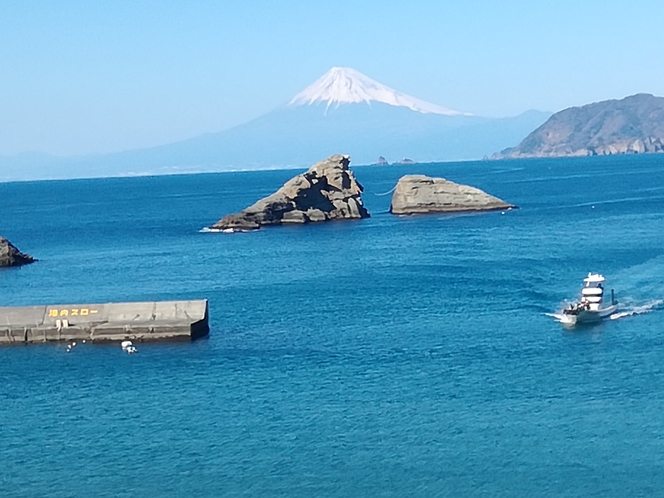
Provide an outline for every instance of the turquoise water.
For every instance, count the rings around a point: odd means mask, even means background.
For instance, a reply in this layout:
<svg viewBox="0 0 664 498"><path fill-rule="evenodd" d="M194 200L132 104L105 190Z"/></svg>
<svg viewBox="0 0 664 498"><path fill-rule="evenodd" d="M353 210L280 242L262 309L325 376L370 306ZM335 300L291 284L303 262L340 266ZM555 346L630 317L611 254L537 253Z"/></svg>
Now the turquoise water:
<svg viewBox="0 0 664 498"><path fill-rule="evenodd" d="M291 171L0 184L3 235L41 260L37 265L0 271L0 305L209 298L212 329L209 338L189 344L139 344L139 354L127 356L118 347L80 345L67 355L64 345L0 348L0 497L269 496L308 497L405 496L651 496L664 487L664 156L614 158L513 161L356 168L372 218L355 222L276 228L234 235L199 233L198 229L269 194L295 173ZM520 206L520 210L475 215L398 218L388 214L390 196L375 195L390 190L400 175L413 172L436 175L477 186ZM603 272L622 304L623 317L570 333L546 315L576 296L582 278L590 271Z"/></svg>

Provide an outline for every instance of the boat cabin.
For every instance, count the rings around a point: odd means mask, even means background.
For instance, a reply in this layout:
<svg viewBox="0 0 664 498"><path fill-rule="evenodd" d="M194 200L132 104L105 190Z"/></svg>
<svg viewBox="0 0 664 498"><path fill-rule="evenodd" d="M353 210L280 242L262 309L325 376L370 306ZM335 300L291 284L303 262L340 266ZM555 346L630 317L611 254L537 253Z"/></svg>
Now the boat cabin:
<svg viewBox="0 0 664 498"><path fill-rule="evenodd" d="M604 291L603 284L605 279L602 275L598 274L589 273L587 277L584 280L584 286L581 291L581 304L591 311L598 311L602 302Z"/></svg>

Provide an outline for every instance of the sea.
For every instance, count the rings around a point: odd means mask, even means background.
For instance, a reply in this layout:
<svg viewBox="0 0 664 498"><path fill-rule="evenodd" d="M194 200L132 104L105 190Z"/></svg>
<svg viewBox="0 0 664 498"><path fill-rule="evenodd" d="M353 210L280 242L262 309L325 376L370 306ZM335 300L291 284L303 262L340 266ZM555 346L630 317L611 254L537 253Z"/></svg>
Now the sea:
<svg viewBox="0 0 664 498"><path fill-rule="evenodd" d="M248 234L201 233L201 229L275 191L298 171L288 170L168 176L0 183L0 233L40 262L0 271L0 306L208 298L211 326L209 337L189 343L137 344L138 354L126 355L118 345L79 344L68 353L66 344L0 347L0 496L5 497L611 497L658 496L664 488L664 155L354 167L370 217L364 220L266 228ZM518 206L515 210L477 214L398 217L389 214L390 192L400 175L421 173L475 186ZM567 329L550 316L576 297L587 272L602 272L622 307L611 319L590 327Z"/></svg>

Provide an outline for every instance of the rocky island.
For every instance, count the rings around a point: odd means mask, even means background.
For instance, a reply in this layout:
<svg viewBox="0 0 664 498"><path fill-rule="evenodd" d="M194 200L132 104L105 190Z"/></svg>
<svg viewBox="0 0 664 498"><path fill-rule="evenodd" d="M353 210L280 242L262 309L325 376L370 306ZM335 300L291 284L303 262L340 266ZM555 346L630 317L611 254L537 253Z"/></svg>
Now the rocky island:
<svg viewBox="0 0 664 498"><path fill-rule="evenodd" d="M572 107L554 114L541 126L531 133L517 147L505 149L494 155L494 159L516 158L583 156L646 153L664 153L664 98L658 97L648 94L638 94L619 100L611 100L594 103L580 107Z"/></svg>
<svg viewBox="0 0 664 498"><path fill-rule="evenodd" d="M6 239L0 236L0 267L19 266L31 263L37 260L29 255L21 253L17 248Z"/></svg>
<svg viewBox="0 0 664 498"><path fill-rule="evenodd" d="M209 230L229 232L254 230L266 225L299 224L337 220L366 218L370 216L361 199L362 187L349 169L349 156L336 154L313 166L306 172L291 179L276 192L236 214L227 215L209 228Z"/></svg>
<svg viewBox="0 0 664 498"><path fill-rule="evenodd" d="M390 212L396 215L463 212L503 210L517 207L488 194L477 188L452 182L443 178L433 178L422 175L405 175L398 181L393 194Z"/></svg>

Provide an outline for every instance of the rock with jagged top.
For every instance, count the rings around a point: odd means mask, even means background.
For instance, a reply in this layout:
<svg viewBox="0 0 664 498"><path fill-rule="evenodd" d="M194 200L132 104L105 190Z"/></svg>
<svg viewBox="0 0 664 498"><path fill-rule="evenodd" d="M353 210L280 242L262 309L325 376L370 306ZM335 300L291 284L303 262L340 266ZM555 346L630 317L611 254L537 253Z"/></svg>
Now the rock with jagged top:
<svg viewBox="0 0 664 498"><path fill-rule="evenodd" d="M390 212L397 215L461 212L504 210L516 207L488 194L477 188L452 182L442 178L433 178L422 175L404 175L398 182L393 194Z"/></svg>
<svg viewBox="0 0 664 498"><path fill-rule="evenodd" d="M17 248L6 239L0 236L0 267L19 266L31 263L37 260L29 255L21 253Z"/></svg>
<svg viewBox="0 0 664 498"><path fill-rule="evenodd" d="M336 154L313 166L306 172L291 179L276 192L238 213L226 216L210 227L210 230L228 232L253 230L265 225L296 224L337 220L367 218L369 214L362 202L361 195L363 188L355 178L349 167L350 160L348 156Z"/></svg>

